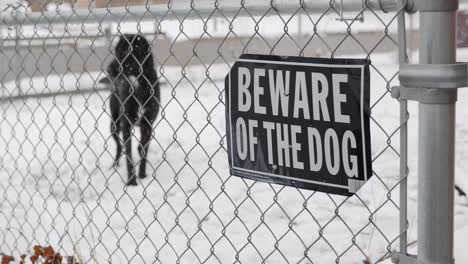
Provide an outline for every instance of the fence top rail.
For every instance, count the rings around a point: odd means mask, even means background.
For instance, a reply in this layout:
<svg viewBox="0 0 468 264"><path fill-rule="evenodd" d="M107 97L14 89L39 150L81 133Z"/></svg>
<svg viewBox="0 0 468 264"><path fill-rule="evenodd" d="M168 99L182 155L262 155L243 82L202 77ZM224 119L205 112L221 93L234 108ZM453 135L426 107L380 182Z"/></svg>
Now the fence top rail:
<svg viewBox="0 0 468 264"><path fill-rule="evenodd" d="M288 1L274 2L263 0L246 3L242 5L234 4L229 1L210 1L204 0L191 4L187 3L181 4L133 6L108 8L93 8L77 9L68 11L38 12L27 13L19 12L6 12L0 13L0 25L30 25L60 23L99 23L117 21L121 22L128 21L137 21L146 20L164 17L166 19L175 19L178 17L199 17L230 16L241 15L247 13L252 16L273 14L276 12L266 12L272 8L277 12L287 14L293 14L302 9L312 14L322 14L328 11L347 12L357 12L361 11L365 8L387 12L396 11L398 0L347 0L343 1L317 0L305 0L301 5L301 1Z"/></svg>

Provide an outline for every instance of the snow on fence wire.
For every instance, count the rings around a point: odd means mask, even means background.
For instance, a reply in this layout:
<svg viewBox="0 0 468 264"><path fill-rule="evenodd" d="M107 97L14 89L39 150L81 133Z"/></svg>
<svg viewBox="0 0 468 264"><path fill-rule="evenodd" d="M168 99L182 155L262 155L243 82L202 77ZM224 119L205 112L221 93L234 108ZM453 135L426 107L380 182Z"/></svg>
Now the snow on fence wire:
<svg viewBox="0 0 468 264"><path fill-rule="evenodd" d="M34 14L18 5L7 6L1 13L0 86L0 254L18 256L30 253L34 245L50 245L64 256L74 256L84 263L377 263L388 261L391 250L406 246L406 209L400 210L400 182L406 183L406 173L400 178L400 129L408 117L400 121L399 102L390 96L390 88L397 83L398 59L398 42L397 19L402 12L395 1L346 1L343 7L339 1L178 1L167 4L117 8L57 9ZM372 149L374 176L357 194L349 198L241 179L230 175L227 160L225 130L224 77L237 57L243 53L252 53L342 58L340 57L371 58ZM122 33L141 33L151 42L161 89L161 109L150 141L147 169L149 177L140 181L137 187L127 187L125 166L114 168L112 164L116 147L110 133L109 91L98 81L106 76L105 69L114 56L114 46ZM138 143L139 128L132 133Z"/></svg>

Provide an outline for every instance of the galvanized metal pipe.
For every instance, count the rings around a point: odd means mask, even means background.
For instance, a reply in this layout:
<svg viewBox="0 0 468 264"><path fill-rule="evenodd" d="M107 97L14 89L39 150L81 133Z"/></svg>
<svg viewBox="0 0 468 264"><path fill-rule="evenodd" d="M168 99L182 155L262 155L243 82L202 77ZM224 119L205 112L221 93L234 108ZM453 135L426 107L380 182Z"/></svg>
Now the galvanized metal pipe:
<svg viewBox="0 0 468 264"><path fill-rule="evenodd" d="M407 125L408 117L407 100L403 99L400 99L400 156L400 197L399 204L400 208L399 223L400 234L399 243L400 253L405 254L407 253L407 231L408 227L407 212L407 188L408 166L407 153L408 155L408 135L407 131L408 127ZM408 62L406 46L406 39L405 12L401 11L398 16L398 29L399 65L402 66ZM400 0L398 8L401 10L405 7L406 0Z"/></svg>
<svg viewBox="0 0 468 264"><path fill-rule="evenodd" d="M418 179L419 183L418 200L418 259L421 263L442 264L453 263L454 181L454 152L455 130L455 102L429 104L419 103L419 160L418 164L419 174ZM421 64L451 64L456 62L456 10L424 10L420 15L420 31L421 35L419 60ZM449 2L458 6L458 0L420 0L417 4L418 9L421 10L429 5L436 6L448 6ZM450 90L456 96L456 89Z"/></svg>
<svg viewBox="0 0 468 264"><path fill-rule="evenodd" d="M215 8L214 1L196 1L194 8L188 4L171 6L165 5L132 6L115 8L101 8L77 9L72 12L71 11L58 13L54 12L47 12L41 13L37 12L28 14L4 14L0 16L0 24L8 25L12 25L20 23L23 25L30 25L60 23L98 23L118 21L120 22L129 21L154 20L156 18L174 19L178 17L201 17L232 16L244 13L246 8L250 15L273 15L277 13L273 12L267 12L272 6L269 1L264 0L260 1L253 1L245 4L243 9L237 4L233 5L232 2L226 2L220 1L219 5ZM322 14L329 11L331 6L336 10L346 12L357 11L361 11L363 6L363 0L349 0L343 1L342 7L340 1L318 0L306 0L304 3L304 9L311 14ZM396 11L398 0L367 0L366 6L374 10L381 10L385 12ZM301 7L298 1L283 1L273 5L276 11L285 14L294 14ZM412 7L413 0L409 0L408 7ZM216 8L219 12L213 12Z"/></svg>

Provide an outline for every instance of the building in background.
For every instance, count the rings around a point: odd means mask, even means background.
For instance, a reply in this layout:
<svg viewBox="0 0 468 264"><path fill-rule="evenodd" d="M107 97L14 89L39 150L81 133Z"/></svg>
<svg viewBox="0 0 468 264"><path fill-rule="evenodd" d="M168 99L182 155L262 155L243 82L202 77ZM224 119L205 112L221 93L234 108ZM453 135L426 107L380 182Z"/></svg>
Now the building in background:
<svg viewBox="0 0 468 264"><path fill-rule="evenodd" d="M27 1L33 12L41 11L46 9L49 4L53 4L58 5L63 4L71 6L75 8L84 8L93 7L97 8L108 7L115 7L128 5L132 6L136 5L155 4L166 4L169 0L27 0Z"/></svg>

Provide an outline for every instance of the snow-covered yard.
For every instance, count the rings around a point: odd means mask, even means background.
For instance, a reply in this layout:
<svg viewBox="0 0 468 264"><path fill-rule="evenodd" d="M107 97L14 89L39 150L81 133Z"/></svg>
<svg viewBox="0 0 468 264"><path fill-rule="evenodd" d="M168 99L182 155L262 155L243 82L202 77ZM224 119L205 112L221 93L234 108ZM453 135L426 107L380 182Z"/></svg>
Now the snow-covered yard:
<svg viewBox="0 0 468 264"><path fill-rule="evenodd" d="M162 110L155 124L155 132L150 147L148 172L150 176L136 187L126 188L126 167L112 168L115 145L110 136L110 120L108 106L108 91L0 102L0 252L17 256L30 252L34 245L52 245L64 255L74 255L86 262L100 263L361 263L367 258L373 263L380 261L389 262L388 251L398 248L399 222L399 102L390 96L389 89L397 83L397 53L383 53L371 55L372 149L374 176L355 196L348 198L230 177L227 159L225 132L224 84L222 80L231 67L227 64L182 67L168 66L159 69L162 82ZM61 92L81 89L98 88L97 82L103 75L100 71L91 73L41 76L2 83L0 97L41 92ZM187 21L164 21L163 26L170 40L197 39L208 36L221 37L234 33L238 36L255 35L257 22L251 18L237 20L229 29L229 22L219 19L213 23ZM408 211L410 252L416 253L417 209L417 104L410 102ZM468 168L468 109L463 106L468 99L468 92L460 89L457 119L456 164L456 183L467 192L468 180L464 175ZM468 200L457 196L455 209L456 251L457 264L468 262L468 256L463 248L468 232ZM371 13L364 24L354 23L352 33L375 30L395 32L396 27L391 14L382 15L385 23ZM346 32L348 26L327 15L323 18L313 16L312 20L323 19L316 27L325 33ZM266 17L259 25L262 36L277 36L277 29L285 27L283 21ZM297 17L290 21L289 34L299 34L299 21ZM458 61L468 61L468 50L460 50ZM123 32L136 26L127 22L114 32ZM39 29L35 34L49 34L50 29ZM134 158L139 131L135 129ZM147 24L144 28L154 32L153 24ZM25 27L24 36L32 32ZM84 29L76 27L79 35ZM352 55L361 58L367 55Z"/></svg>

